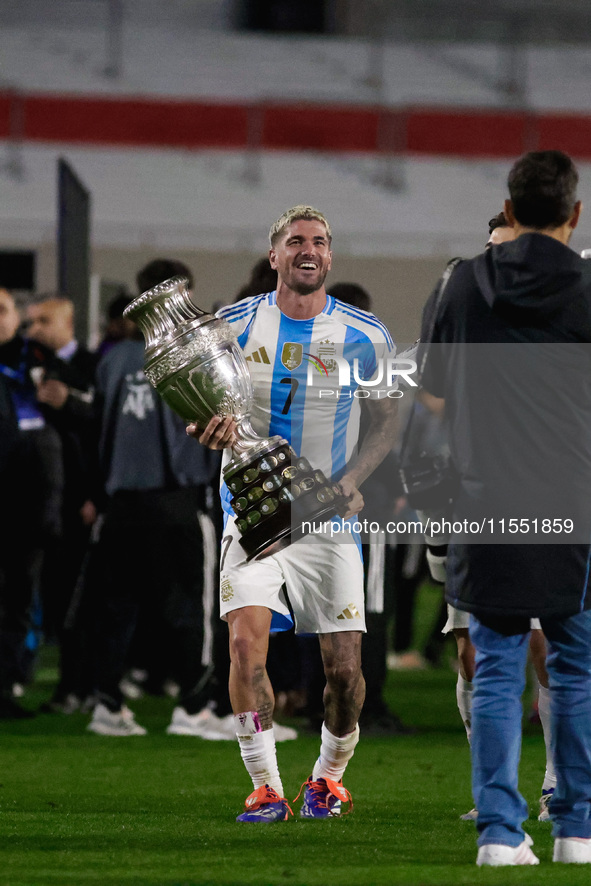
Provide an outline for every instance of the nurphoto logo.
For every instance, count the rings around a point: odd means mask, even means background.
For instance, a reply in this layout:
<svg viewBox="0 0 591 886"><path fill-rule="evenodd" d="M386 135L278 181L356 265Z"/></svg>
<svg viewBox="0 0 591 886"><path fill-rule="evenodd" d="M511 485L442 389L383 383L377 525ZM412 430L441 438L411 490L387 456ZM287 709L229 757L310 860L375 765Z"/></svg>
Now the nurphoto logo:
<svg viewBox="0 0 591 886"><path fill-rule="evenodd" d="M417 372L417 364L415 360L404 357L386 357L378 359L376 371L372 378L367 379L362 376L358 358L354 358L352 367L349 361L337 354L333 354L330 367L318 359L315 363L309 361L307 369L307 386L316 387L319 380L323 385L328 381L333 381L334 388L330 389L322 388L319 392L319 398L327 397L352 396L361 399L371 397L387 397L395 399L403 397L403 391L398 386L399 382L408 387L417 387L417 382L414 377ZM356 391L343 390L351 387L353 381L358 387Z"/></svg>

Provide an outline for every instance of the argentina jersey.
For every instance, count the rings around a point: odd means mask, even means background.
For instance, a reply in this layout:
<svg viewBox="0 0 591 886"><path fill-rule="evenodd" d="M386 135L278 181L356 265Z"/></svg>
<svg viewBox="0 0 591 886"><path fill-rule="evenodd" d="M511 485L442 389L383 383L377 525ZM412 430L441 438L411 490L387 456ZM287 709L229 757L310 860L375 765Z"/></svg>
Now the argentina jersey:
<svg viewBox="0 0 591 886"><path fill-rule="evenodd" d="M312 319L296 320L284 315L276 304L276 291L246 299L221 309L216 313L232 325L249 367L254 393L251 417L253 427L262 437L278 435L288 440L297 454L305 456L312 465L334 480L338 480L357 451L362 400L386 395L386 360L395 356L395 347L387 328L372 314L339 301L328 295L324 310ZM222 486L222 495L226 511L230 514L229 493ZM231 457L227 450L224 454L224 465ZM395 384L388 384L388 391L394 390Z"/></svg>

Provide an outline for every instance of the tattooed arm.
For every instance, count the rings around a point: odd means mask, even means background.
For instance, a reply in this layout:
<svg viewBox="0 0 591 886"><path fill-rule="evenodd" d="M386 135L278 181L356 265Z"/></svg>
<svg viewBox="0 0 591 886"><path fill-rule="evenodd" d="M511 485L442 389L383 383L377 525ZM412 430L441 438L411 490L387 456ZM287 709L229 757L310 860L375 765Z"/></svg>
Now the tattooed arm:
<svg viewBox="0 0 591 886"><path fill-rule="evenodd" d="M363 410L367 409L369 424L364 436L356 459L349 467L346 473L341 479L339 484L344 493L351 496L348 503L347 511L343 516L347 518L359 512L363 506L363 497L359 491L361 485L384 459L395 443L397 431L398 405L396 401L388 398L363 401Z"/></svg>

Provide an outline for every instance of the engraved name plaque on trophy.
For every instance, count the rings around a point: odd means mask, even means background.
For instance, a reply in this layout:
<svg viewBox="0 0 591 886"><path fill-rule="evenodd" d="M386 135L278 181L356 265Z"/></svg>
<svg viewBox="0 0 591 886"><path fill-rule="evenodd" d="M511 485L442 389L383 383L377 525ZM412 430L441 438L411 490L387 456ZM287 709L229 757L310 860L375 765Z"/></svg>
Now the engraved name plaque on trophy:
<svg viewBox="0 0 591 886"><path fill-rule="evenodd" d="M203 428L214 415L232 415L236 423L236 440L232 447L232 459L223 471L224 479L233 497L231 503L241 535L240 542L248 559L261 558L275 552L304 534L302 522L322 522L345 510L347 500L338 486L296 454L287 441L279 436L261 437L251 427L250 414L253 392L248 366L230 324L198 308L191 299L185 277L173 277L137 297L125 308L124 315L137 323L145 339L145 375L166 403L187 422L196 422Z"/></svg>

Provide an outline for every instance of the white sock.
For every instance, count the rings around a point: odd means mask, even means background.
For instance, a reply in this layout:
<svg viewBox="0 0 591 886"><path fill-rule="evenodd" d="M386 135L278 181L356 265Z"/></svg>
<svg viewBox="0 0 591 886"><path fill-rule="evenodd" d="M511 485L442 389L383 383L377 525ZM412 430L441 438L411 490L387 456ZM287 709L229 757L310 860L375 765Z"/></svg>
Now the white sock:
<svg viewBox="0 0 591 886"><path fill-rule="evenodd" d="M442 556L434 554L427 546L426 558L431 577L437 583L445 584L446 578L446 566L447 554Z"/></svg>
<svg viewBox="0 0 591 886"><path fill-rule="evenodd" d="M468 740L470 743L471 733L471 718L472 696L473 686L472 682L465 680L459 672L456 687L456 696L458 709L465 727Z"/></svg>
<svg viewBox="0 0 591 886"><path fill-rule="evenodd" d="M274 733L273 728L262 731L257 712L247 712L234 717L236 733L239 743L241 755L246 768L252 779L254 789L266 784L275 789L280 797L284 796L283 788L278 768Z"/></svg>
<svg viewBox="0 0 591 886"><path fill-rule="evenodd" d="M313 769L312 777L315 782L320 777L328 778L337 782L341 780L347 765L354 753L355 748L359 740L359 728L357 724L354 731L342 737L332 735L323 722L321 733L321 742L320 755Z"/></svg>
<svg viewBox="0 0 591 886"><path fill-rule="evenodd" d="M538 693L538 710L543 730L544 739L546 750L546 767L542 789L542 793L546 792L548 788L552 788L556 786L557 780L554 768L551 752L550 702L550 689L539 684Z"/></svg>

